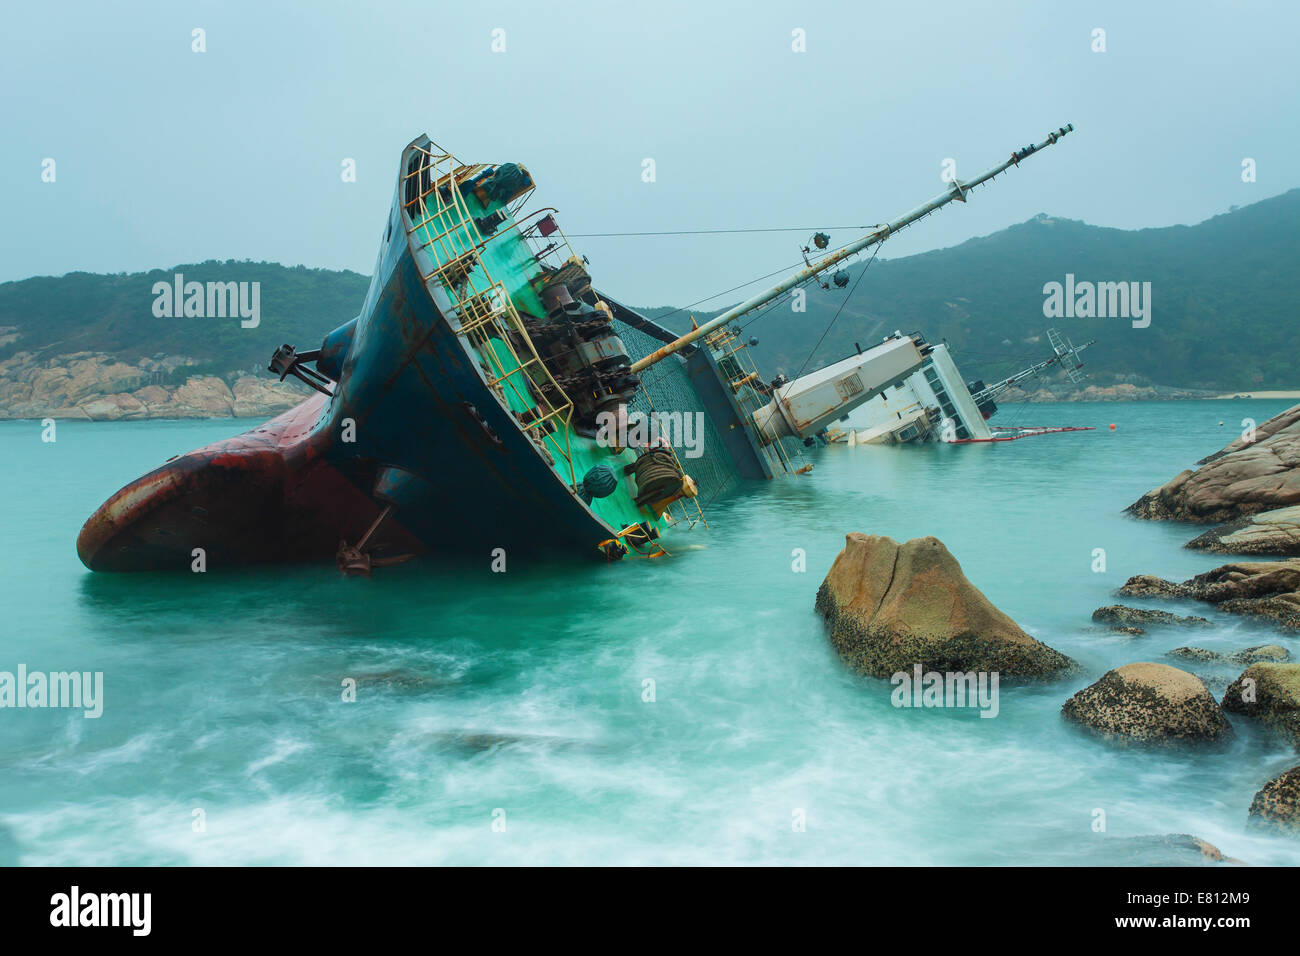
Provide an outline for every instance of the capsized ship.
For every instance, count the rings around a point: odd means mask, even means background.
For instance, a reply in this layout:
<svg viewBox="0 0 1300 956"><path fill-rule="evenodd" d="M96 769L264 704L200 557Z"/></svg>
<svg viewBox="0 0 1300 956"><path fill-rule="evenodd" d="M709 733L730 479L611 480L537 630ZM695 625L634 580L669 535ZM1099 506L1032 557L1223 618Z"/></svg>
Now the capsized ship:
<svg viewBox="0 0 1300 956"><path fill-rule="evenodd" d="M319 394L255 429L172 459L118 491L88 519L76 543L82 563L96 572L188 568L201 550L208 568L260 562L336 559L342 571L359 573L427 551L457 556L556 551L617 559L629 554L662 557L666 532L681 533L705 522L701 505L742 481L808 471L800 449L833 421L919 369L930 349L919 336L894 335L857 355L791 382L762 383L741 337L729 324L956 199L1074 129L1067 125L968 183L956 182L929 202L818 260L776 285L679 337L594 288L584 260L573 253L550 207L524 211L535 184L522 164L462 164L423 135L406 147L369 291L356 318L327 334L319 349L300 352L287 343L272 356L271 371L306 382ZM670 441L610 441L601 423L621 422L633 412L689 414L701 423L703 456L684 462Z"/></svg>
<svg viewBox="0 0 1300 956"><path fill-rule="evenodd" d="M988 422L998 410L996 398L1009 389L1056 366L1073 382L1080 383L1083 364L1078 355L1094 342L1076 346L1057 329L1046 330L1054 355L989 386L981 380L965 382L944 342L933 346L924 364L906 379L842 416L824 432L826 440L851 444L901 444L937 441L959 444L1011 441L1042 434L1094 430L1090 427L999 425Z"/></svg>

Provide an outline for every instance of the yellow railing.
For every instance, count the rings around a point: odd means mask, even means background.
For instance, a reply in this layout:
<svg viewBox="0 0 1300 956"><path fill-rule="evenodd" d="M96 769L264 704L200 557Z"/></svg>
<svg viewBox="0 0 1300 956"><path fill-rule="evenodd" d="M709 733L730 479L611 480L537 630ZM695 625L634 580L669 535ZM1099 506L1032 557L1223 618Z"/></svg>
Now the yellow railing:
<svg viewBox="0 0 1300 956"><path fill-rule="evenodd" d="M488 369L488 386L502 394L508 388L525 404L534 403L542 412L520 427L549 456L552 449L563 458L572 485L577 483L572 454L570 426L574 405L538 354L505 286L493 278L480 254L484 241L455 184L487 167L459 165L449 153L420 149L422 159L416 169L405 172L403 180L427 175L429 187L419 190L414 200L405 203L411 224L408 230L437 264L430 275L421 276L425 283L437 275L452 303L461 332L471 340ZM549 420L563 423L563 447L557 440L547 444L541 425ZM513 367L506 367L490 340L499 342L513 359ZM557 405L547 397L547 389L563 399ZM514 342L515 337L526 347L522 357ZM446 190L450 202L441 194L444 186Z"/></svg>

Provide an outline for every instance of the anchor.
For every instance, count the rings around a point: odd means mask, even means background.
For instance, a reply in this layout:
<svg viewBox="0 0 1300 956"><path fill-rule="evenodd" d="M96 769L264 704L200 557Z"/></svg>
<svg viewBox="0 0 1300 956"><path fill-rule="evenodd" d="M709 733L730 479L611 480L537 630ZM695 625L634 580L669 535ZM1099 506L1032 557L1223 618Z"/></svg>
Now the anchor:
<svg viewBox="0 0 1300 956"><path fill-rule="evenodd" d="M350 576L363 575L369 577L373 568L395 565L412 559L415 555L407 554L384 557L376 557L364 550L373 535L394 510L393 505L386 505L359 541L355 547L349 546L345 540L341 540L336 555L336 562L341 573Z"/></svg>

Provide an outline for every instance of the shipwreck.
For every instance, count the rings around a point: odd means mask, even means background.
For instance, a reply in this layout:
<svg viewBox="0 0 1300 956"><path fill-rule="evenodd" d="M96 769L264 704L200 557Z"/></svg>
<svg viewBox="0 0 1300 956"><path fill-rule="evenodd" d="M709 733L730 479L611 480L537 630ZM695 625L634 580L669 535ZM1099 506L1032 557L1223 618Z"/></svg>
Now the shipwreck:
<svg viewBox="0 0 1300 956"><path fill-rule="evenodd" d="M733 323L946 205L1072 131L1066 125L968 182L955 181L937 197L837 249L818 233L814 257L789 278L678 336L595 288L585 259L573 252L551 207L529 208L536 184L523 164L464 164L422 135L402 151L393 202L384 225L371 284L357 317L326 334L318 348L300 351L286 343L270 359L272 373L305 381L317 392L291 411L236 436L176 457L113 494L86 522L76 544L81 561L93 571L187 569L200 548L209 568L263 562L336 560L341 570L360 573L419 554L562 553L605 559L664 556L670 539L706 524L703 506L740 482L808 472L804 445L844 415L915 373L932 351L921 336L899 333L832 365L791 381L762 382ZM647 440L632 448L602 439L602 421L658 411L700 415L705 455L684 460L669 442Z"/></svg>

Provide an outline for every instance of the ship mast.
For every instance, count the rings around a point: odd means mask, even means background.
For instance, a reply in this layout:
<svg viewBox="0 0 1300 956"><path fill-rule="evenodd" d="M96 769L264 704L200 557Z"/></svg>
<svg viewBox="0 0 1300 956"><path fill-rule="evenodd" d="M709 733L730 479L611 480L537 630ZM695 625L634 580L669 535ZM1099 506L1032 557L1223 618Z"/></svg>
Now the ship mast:
<svg viewBox="0 0 1300 956"><path fill-rule="evenodd" d="M1059 363L1071 381L1077 383L1081 380L1077 372L1082 366L1082 362L1077 358L1078 354L1095 343L1095 339L1075 347L1068 339L1064 339L1056 329L1048 329L1048 335L1056 353L1053 357L1026 368L1005 379L986 387L971 397L977 406L1026 379L1034 376L1043 370Z"/></svg>
<svg viewBox="0 0 1300 956"><path fill-rule="evenodd" d="M818 260L769 289L748 299L632 364L631 371L640 372L724 325L770 302L791 289L807 282L820 273L873 245L878 244L893 234L954 200L964 202L969 192L1039 150L1051 145L1074 129L1071 123L1049 134L1043 142L1018 149L1006 160L967 182L954 180L947 190L888 224L880 226L841 249Z"/></svg>

